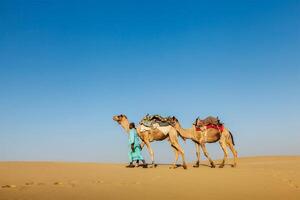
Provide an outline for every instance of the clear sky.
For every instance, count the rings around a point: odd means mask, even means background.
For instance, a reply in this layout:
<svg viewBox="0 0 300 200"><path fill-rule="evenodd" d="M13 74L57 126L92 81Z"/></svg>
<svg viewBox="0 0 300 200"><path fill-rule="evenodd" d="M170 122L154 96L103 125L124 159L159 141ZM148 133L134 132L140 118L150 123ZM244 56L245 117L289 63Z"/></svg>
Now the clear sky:
<svg viewBox="0 0 300 200"><path fill-rule="evenodd" d="M0 0L0 160L43 160L66 161L127 162L127 138L123 130L111 119L114 114L126 114L131 121L137 122L146 114L176 115L184 127L189 127L197 116L204 117L211 115L218 116L233 133L240 156L263 155L300 155L300 1L253 0L249 1L95 1L24 1ZM166 141L153 143L157 162L169 162L173 160L173 152L168 143ZM186 152L188 163L195 160L194 144L188 141L181 143ZM208 144L208 149L213 158L220 158L222 151L217 144ZM148 152L143 149L143 153L149 161Z"/></svg>

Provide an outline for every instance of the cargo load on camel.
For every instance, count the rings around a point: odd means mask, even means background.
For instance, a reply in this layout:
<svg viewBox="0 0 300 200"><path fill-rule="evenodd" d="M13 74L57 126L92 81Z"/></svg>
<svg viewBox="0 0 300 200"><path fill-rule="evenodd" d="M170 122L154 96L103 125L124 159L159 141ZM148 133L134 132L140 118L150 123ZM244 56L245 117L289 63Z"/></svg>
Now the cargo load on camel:
<svg viewBox="0 0 300 200"><path fill-rule="evenodd" d="M140 124L148 127L152 127L154 123L155 125L156 123L160 126L168 126L172 123L171 118L171 117L167 116L169 117L163 117L159 115L151 115L147 114L140 122Z"/></svg>
<svg viewBox="0 0 300 200"><path fill-rule="evenodd" d="M223 124L219 119L218 117L214 117L210 116L202 120L198 117L195 121L194 126L195 124L196 130L197 131L202 131L200 130L212 128L220 130L222 132L224 128Z"/></svg>
<svg viewBox="0 0 300 200"><path fill-rule="evenodd" d="M140 122L141 127L141 131L146 131L152 129L158 129L166 135L168 134L169 129L172 122L171 117L163 117L159 115L151 115L147 114Z"/></svg>

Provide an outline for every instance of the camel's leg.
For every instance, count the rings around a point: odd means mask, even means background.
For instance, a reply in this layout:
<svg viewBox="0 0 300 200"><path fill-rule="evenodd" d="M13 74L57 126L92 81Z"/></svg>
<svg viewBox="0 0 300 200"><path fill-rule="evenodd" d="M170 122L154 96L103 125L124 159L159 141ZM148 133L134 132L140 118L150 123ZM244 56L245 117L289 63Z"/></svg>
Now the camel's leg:
<svg viewBox="0 0 300 200"><path fill-rule="evenodd" d="M237 163L237 152L234 147L232 135L230 133L227 129L225 129L226 133L226 143L227 145L230 149L233 155L234 163L232 166L232 167L236 167Z"/></svg>
<svg viewBox="0 0 300 200"><path fill-rule="evenodd" d="M172 141L169 136L169 141L171 145L172 149L173 148L175 155L175 160L172 166L168 168L173 169L177 168L177 165L176 165L178 158L178 150L172 143Z"/></svg>
<svg viewBox="0 0 300 200"><path fill-rule="evenodd" d="M199 167L200 163L200 145L197 143L195 143L196 151L197 160L195 164L195 165L192 166L194 167Z"/></svg>
<svg viewBox="0 0 300 200"><path fill-rule="evenodd" d="M176 147L176 150L177 148L182 157L182 160L183 164L182 165L184 169L187 169L187 164L186 166L185 157L184 150L180 147L179 143L176 143L172 145Z"/></svg>
<svg viewBox="0 0 300 200"><path fill-rule="evenodd" d="M149 141L145 141L145 145L146 145L150 155L151 159L151 167L156 167L156 164L154 162L154 153L152 149Z"/></svg>
<svg viewBox="0 0 300 200"><path fill-rule="evenodd" d="M171 145L174 151L175 155L175 159L172 167L169 168L175 168L173 169L177 168L178 155L178 151L175 147Z"/></svg>
<svg viewBox="0 0 300 200"><path fill-rule="evenodd" d="M229 142L227 142L227 144L229 147L233 155L234 159L234 165L233 163L232 167L236 167L237 165L237 152L234 147L231 141Z"/></svg>
<svg viewBox="0 0 300 200"><path fill-rule="evenodd" d="M177 133L175 134L174 135L169 133L169 136L170 142L173 148L176 148L180 154L181 154L182 158L183 165L182 165L184 169L187 169L187 164L186 166L184 151L180 146L178 142Z"/></svg>
<svg viewBox="0 0 300 200"><path fill-rule="evenodd" d="M220 145L224 153L224 157L222 162L219 167L219 168L223 168L227 160L228 156L227 147L225 141L225 137L224 139L222 138L219 142Z"/></svg>
<svg viewBox="0 0 300 200"><path fill-rule="evenodd" d="M215 168L215 165L213 161L210 157L208 153L206 148L205 143L202 143L200 144L205 156L206 156L210 163L212 168Z"/></svg>
<svg viewBox="0 0 300 200"><path fill-rule="evenodd" d="M143 142L142 140L140 145L141 147L142 150L145 144L144 140Z"/></svg>

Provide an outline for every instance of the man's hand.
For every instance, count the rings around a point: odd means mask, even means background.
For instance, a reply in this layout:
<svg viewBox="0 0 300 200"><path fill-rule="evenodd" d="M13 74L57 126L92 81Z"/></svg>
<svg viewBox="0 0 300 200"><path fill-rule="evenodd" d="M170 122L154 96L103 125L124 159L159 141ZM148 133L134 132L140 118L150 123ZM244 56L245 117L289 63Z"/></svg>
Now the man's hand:
<svg viewBox="0 0 300 200"><path fill-rule="evenodd" d="M133 144L132 142L131 147L132 152L134 152L135 151L134 146L134 142Z"/></svg>

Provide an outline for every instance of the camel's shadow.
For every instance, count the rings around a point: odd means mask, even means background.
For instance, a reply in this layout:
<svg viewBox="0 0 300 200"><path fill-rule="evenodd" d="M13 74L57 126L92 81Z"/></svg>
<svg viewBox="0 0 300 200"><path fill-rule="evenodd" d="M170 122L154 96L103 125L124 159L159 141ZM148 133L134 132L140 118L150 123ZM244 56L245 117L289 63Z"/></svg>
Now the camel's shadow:
<svg viewBox="0 0 300 200"><path fill-rule="evenodd" d="M207 164L200 164L198 165L207 167L212 168L211 165ZM228 166L233 167L235 166L232 164L224 164L224 167ZM216 168L221 168L218 166L221 166L221 164L215 164L216 166ZM193 168L198 168L196 167L195 167Z"/></svg>
<svg viewBox="0 0 300 200"><path fill-rule="evenodd" d="M174 164L162 163L158 163L153 167L149 167L151 165L149 164L148 164L148 168L152 168L156 168L160 166L170 166L170 169L173 165ZM199 166L197 167L193 165L192 167L195 168L199 168L200 166L205 167L212 168L211 165L207 164L199 164ZM183 165L181 164L176 164L176 168L183 167ZM233 167L233 164L225 164L224 167L229 166L229 167ZM215 164L217 169L218 168L220 168L218 167L222 164Z"/></svg>

